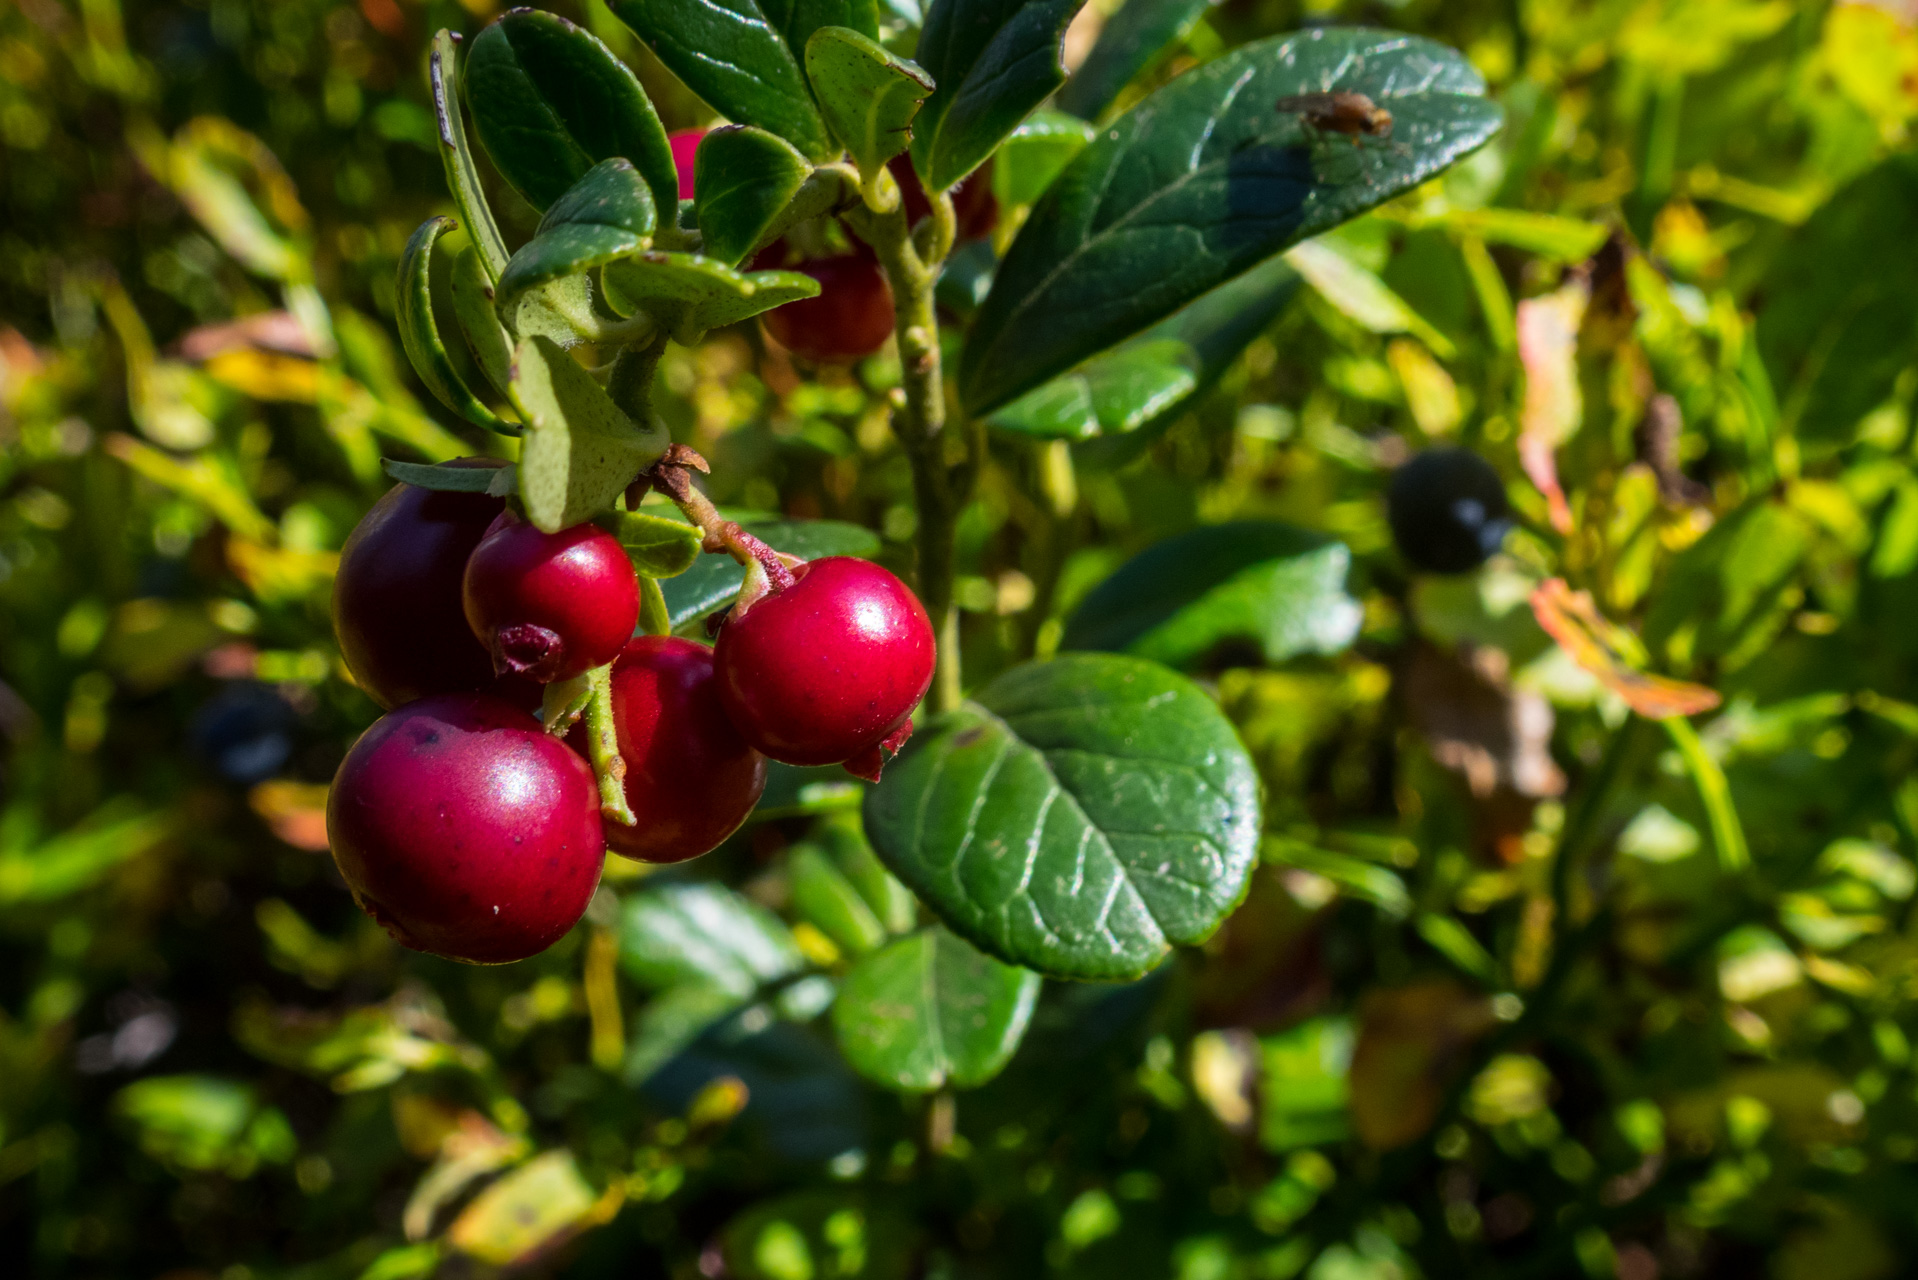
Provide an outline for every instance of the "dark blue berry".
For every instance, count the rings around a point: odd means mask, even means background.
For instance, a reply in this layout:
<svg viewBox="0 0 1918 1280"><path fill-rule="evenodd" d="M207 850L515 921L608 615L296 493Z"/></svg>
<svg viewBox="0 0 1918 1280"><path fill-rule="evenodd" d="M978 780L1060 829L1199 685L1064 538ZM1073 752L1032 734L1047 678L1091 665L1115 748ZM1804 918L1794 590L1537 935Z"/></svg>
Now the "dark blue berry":
<svg viewBox="0 0 1918 1280"><path fill-rule="evenodd" d="M1464 448L1444 448L1425 451L1398 468L1387 490L1388 519L1398 548L1407 561L1417 569L1441 575L1471 572L1498 550L1513 525L1503 484L1494 468L1478 455Z"/></svg>

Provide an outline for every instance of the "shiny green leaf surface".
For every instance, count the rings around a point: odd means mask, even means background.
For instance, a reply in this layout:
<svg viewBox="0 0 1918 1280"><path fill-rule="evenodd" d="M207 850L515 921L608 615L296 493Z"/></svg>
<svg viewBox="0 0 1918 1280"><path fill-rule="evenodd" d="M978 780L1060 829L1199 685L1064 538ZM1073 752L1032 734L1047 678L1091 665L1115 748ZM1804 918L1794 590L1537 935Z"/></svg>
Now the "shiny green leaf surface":
<svg viewBox="0 0 1918 1280"><path fill-rule="evenodd" d="M695 207L705 257L732 267L746 257L799 191L813 169L806 159L781 137L751 126L729 126L711 130L702 140L696 154Z"/></svg>
<svg viewBox="0 0 1918 1280"><path fill-rule="evenodd" d="M793 906L797 914L824 934L843 951L858 957L874 950L886 942L887 931L870 906L824 851L814 845L803 845L794 849L787 862Z"/></svg>
<svg viewBox="0 0 1918 1280"><path fill-rule="evenodd" d="M961 396L974 412L987 412L1146 327L1289 245L1338 224L1425 180L1493 136L1502 117L1475 70L1458 53L1423 39L1364 29L1329 28L1246 45L1173 81L1113 123L1071 163L1036 207L1000 267L960 361ZM1354 139L1324 132L1276 104L1293 95L1330 91L1363 92L1394 113L1391 137ZM1062 313L1077 318L1070 327L1056 323Z"/></svg>
<svg viewBox="0 0 1918 1280"><path fill-rule="evenodd" d="M911 147L914 166L929 190L943 192L976 168L1022 120L1065 80L1060 44L1066 28L1084 0L935 0L926 17L915 58L938 87L920 110Z"/></svg>
<svg viewBox="0 0 1918 1280"><path fill-rule="evenodd" d="M1200 528L1160 543L1128 561L1090 593L1069 620L1062 643L1065 648L1123 651L1178 667L1195 662L1229 641L1250 641L1267 662L1278 662L1306 653L1340 653L1356 637L1363 609L1345 590L1351 555L1343 544L1288 524L1246 521Z"/></svg>
<svg viewBox="0 0 1918 1280"><path fill-rule="evenodd" d="M943 929L933 928L898 940L860 962L848 973L833 1007L833 1023L843 1054L858 1073L886 1087L909 1092L926 1092L944 1087L972 1088L998 1075L1023 1038L1042 984L1039 973L1000 963Z"/></svg>
<svg viewBox="0 0 1918 1280"><path fill-rule="evenodd" d="M809 36L816 25L862 25L855 11L873 12L871 4L839 0L769 0L763 5L755 0L612 0L611 8L682 82L721 114L737 123L753 125L781 136L811 160L830 160L835 147L811 97L799 61L805 43L788 44L789 34Z"/></svg>
<svg viewBox="0 0 1918 1280"><path fill-rule="evenodd" d="M598 383L552 339L537 336L522 339L516 348L511 387L513 401L526 425L519 469L520 492L529 520L542 530L555 532L606 511L641 469L656 461L670 441L663 424L635 424L613 404Z"/></svg>
<svg viewBox="0 0 1918 1280"><path fill-rule="evenodd" d="M648 578L669 578L684 572L696 563L701 553L701 536L695 528L681 520L641 512L613 511L600 518L600 523L610 531L625 549L637 572Z"/></svg>
<svg viewBox="0 0 1918 1280"><path fill-rule="evenodd" d="M505 468L496 466L451 466L423 464L387 459L382 464L385 472L396 481L435 491L485 493L490 491Z"/></svg>
<svg viewBox="0 0 1918 1280"><path fill-rule="evenodd" d="M474 41L466 66L467 90L476 131L490 159L511 184L538 209L544 210L602 161L622 156L633 163L647 182L657 208L676 208L678 181L664 130L638 78L594 36L558 15L515 8L487 27Z"/></svg>
<svg viewBox="0 0 1918 1280"><path fill-rule="evenodd" d="M870 37L844 27L822 27L814 33L804 48L807 71L824 117L868 183L887 161L907 148L913 119L934 88L931 78L915 63L891 53Z"/></svg>
<svg viewBox="0 0 1918 1280"><path fill-rule="evenodd" d="M744 999L763 985L798 971L805 964L785 925L762 907L720 884L696 882L663 886L635 894L624 903L619 926L619 965L633 981L650 990L702 984Z"/></svg>
<svg viewBox="0 0 1918 1280"><path fill-rule="evenodd" d="M652 251L611 262L601 275L608 300L617 311L629 315L643 311L676 340L691 346L704 332L743 321L786 302L817 295L820 286L815 279L797 272L777 271L741 272L703 255Z"/></svg>
<svg viewBox="0 0 1918 1280"><path fill-rule="evenodd" d="M1110 106L1124 88L1172 46L1186 37L1215 0L1127 0L1102 28L1092 50L1057 97L1058 109L1088 120L1096 120Z"/></svg>
<svg viewBox="0 0 1918 1280"><path fill-rule="evenodd" d="M410 238L401 257L396 300L396 317L404 349L420 380L444 406L475 424L510 433L514 428L504 423L471 391L455 367L441 337L433 312L432 263L434 247L440 237L457 226L451 218L437 217L425 221Z"/></svg>
<svg viewBox="0 0 1918 1280"><path fill-rule="evenodd" d="M661 583L674 630L681 629L729 604L744 581L744 569L728 555L703 555L687 572ZM767 521L745 523L748 530L777 550L807 559L831 555L871 556L879 552L880 538L864 527L835 521Z"/></svg>
<svg viewBox="0 0 1918 1280"><path fill-rule="evenodd" d="M1096 131L1085 121L1061 112L1039 111L1020 124L1006 139L995 154L992 175L993 194L1003 207L1031 204L1039 198L1071 160L1090 143Z"/></svg>
<svg viewBox="0 0 1918 1280"><path fill-rule="evenodd" d="M1076 654L1014 668L988 683L970 702L918 731L865 802L868 835L889 867L957 933L1000 959L1060 977L1115 981L1141 977L1176 945L1202 942L1242 896L1256 856L1259 816L1256 773L1231 726L1200 689L1162 666L1114 654Z"/></svg>
<svg viewBox="0 0 1918 1280"><path fill-rule="evenodd" d="M601 161L549 207L532 240L515 252L498 282L498 308L508 316L516 313L521 297L530 290L565 276L579 274L618 258L640 252L649 247L657 216L651 193L630 162L618 158Z"/></svg>

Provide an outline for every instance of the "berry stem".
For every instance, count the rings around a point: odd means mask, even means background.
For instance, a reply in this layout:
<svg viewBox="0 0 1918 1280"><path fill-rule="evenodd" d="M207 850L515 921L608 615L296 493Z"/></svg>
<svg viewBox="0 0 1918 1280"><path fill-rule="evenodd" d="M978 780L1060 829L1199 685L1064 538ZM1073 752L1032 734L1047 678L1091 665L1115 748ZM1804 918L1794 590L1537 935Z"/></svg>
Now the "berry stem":
<svg viewBox="0 0 1918 1280"><path fill-rule="evenodd" d="M860 205L844 215L850 227L873 249L890 284L894 300L896 334L902 369L902 395L895 399L892 426L911 462L918 513L918 594L935 626L939 654L937 671L927 699L930 711L937 712L956 706L962 696L957 613L953 603L956 520L970 496L983 454L983 427L966 423L964 461L949 462L946 407L934 290L942 263L954 241L956 218L949 192L932 198L932 215L922 225L920 241L916 243L902 205L883 215Z"/></svg>
<svg viewBox="0 0 1918 1280"><path fill-rule="evenodd" d="M618 748L612 698L612 663L588 671L586 678L590 687L590 697L585 707L584 716L590 757L599 787L602 817L629 826L636 826L636 818L625 797L626 764Z"/></svg>
<svg viewBox="0 0 1918 1280"><path fill-rule="evenodd" d="M765 570L772 592L780 592L791 586L794 578L785 558L764 542L744 530L738 523L726 519L691 479L691 470L708 471L706 461L695 451L681 444L671 445L657 464L642 476L659 492L673 501L703 535L703 549L708 552L727 552L743 565L758 564Z"/></svg>

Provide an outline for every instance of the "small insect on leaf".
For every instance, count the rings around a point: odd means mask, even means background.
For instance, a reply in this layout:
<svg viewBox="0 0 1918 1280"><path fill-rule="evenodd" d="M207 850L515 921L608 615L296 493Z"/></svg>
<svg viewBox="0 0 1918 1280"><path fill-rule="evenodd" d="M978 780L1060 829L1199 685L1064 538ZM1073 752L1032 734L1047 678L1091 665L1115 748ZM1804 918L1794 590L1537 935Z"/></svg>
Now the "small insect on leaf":
<svg viewBox="0 0 1918 1280"><path fill-rule="evenodd" d="M1368 95L1347 91L1290 95L1279 99L1275 106L1277 113L1298 115L1303 123L1317 131L1340 133L1352 137L1356 146L1360 137L1390 138L1394 118L1389 110L1378 105Z"/></svg>

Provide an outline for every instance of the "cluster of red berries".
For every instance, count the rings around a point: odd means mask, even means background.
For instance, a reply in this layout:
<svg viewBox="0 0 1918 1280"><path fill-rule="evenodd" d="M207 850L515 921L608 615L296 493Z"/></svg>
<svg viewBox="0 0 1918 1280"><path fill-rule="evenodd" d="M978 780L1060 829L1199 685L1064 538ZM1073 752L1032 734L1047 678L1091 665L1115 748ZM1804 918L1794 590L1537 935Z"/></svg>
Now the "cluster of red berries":
<svg viewBox="0 0 1918 1280"><path fill-rule="evenodd" d="M910 714L930 684L936 647L925 609L898 578L870 562L839 556L775 568L767 592L734 607L712 648L678 636L634 636L640 610L639 579L618 540L591 523L548 534L518 518L500 498L399 484L374 506L345 544L333 595L334 622L343 657L355 678L388 711L346 754L328 798L328 833L337 865L360 905L408 947L476 963L504 963L538 953L578 922L595 890L606 849L649 862L676 862L710 851L743 823L764 790L767 758L802 765L839 764L870 778L910 731ZM551 735L532 713L549 682L571 679L610 662L614 733L633 825L606 819L581 726L566 741Z"/></svg>

